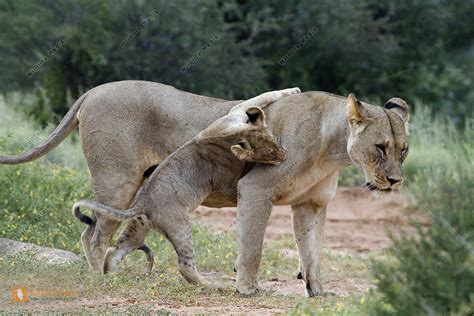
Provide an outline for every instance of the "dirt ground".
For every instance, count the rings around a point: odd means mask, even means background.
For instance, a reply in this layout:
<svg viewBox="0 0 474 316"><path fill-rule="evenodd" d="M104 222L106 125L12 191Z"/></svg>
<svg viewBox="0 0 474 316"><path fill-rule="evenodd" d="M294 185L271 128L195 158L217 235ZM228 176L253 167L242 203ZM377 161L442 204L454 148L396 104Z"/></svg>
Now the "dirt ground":
<svg viewBox="0 0 474 316"><path fill-rule="evenodd" d="M387 229L397 232L401 226L406 226L407 220L403 212L406 201L400 193L394 193L377 196L372 193L356 188L352 189L344 187L340 187L328 207L325 229L324 246L335 251L345 251L366 252L380 249L388 245ZM217 231L235 231L236 223L236 208L226 208L216 209L201 206L192 213L194 220ZM286 235L292 235L291 206L275 206L273 210L265 236L266 240L280 240Z"/></svg>
<svg viewBox="0 0 474 316"><path fill-rule="evenodd" d="M408 220L403 210L407 202L402 193L394 193L379 195L357 188L339 187L335 196L328 206L324 237L324 248L334 253L350 254L359 257L366 257L370 253L384 248L389 245L390 241L387 235L388 230L395 234L399 233L401 228L408 229ZM200 206L192 215L195 221L217 231L236 231L236 208L229 208L215 209ZM276 206L273 210L265 236L265 240L279 240L292 235L291 206ZM325 290L340 296L350 295L355 292L365 292L374 285L367 280L359 278L328 280L323 283ZM265 282L263 286L284 294L292 293L298 295L304 294L304 288L299 280L290 277L285 280L277 280L270 282ZM290 251L292 255L297 256L296 250L282 249L282 254L286 254Z"/></svg>

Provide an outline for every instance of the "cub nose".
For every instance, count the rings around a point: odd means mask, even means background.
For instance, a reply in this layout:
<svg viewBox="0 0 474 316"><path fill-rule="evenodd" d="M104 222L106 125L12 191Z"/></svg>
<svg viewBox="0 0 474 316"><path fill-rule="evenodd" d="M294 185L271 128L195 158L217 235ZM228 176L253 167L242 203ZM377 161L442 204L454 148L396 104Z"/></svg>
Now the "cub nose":
<svg viewBox="0 0 474 316"><path fill-rule="evenodd" d="M392 186L400 182L401 182L402 179L396 179L387 177L387 179L391 185Z"/></svg>

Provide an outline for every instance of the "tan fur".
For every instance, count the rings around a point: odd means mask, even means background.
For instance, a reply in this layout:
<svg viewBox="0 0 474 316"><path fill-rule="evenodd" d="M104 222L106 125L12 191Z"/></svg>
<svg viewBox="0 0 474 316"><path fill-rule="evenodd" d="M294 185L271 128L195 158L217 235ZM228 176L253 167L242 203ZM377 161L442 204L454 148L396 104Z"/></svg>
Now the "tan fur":
<svg viewBox="0 0 474 316"><path fill-rule="evenodd" d="M179 269L184 278L192 284L202 284L203 280L196 269L192 244L191 226L187 213L201 203L212 191L224 194L231 188L237 186L237 178L232 174L235 170L241 168L240 155L234 155L234 148L241 148L249 151L244 160L256 162L279 163L285 159L286 153L266 127L264 112L259 108L253 106L249 108L242 107L219 119L168 157L152 174L149 180L139 192L130 209L124 211L120 211L96 202L85 200L74 203L73 214L80 220L87 216L80 213L79 207L88 207L105 216L117 220L129 220L118 240L118 246L107 249L102 272L117 271L119 262L130 252L142 246L149 230L153 229L163 233L173 245L178 255ZM273 92L271 99L257 97L241 104L246 106L256 104L264 105L278 99L278 92Z"/></svg>
<svg viewBox="0 0 474 316"><path fill-rule="evenodd" d="M243 293L253 293L257 288L256 279L260 261L264 233L273 204L292 204L295 236L301 236L311 223L316 223L298 244L302 277L308 296L322 293L319 271L325 208L336 187L338 170L351 164L355 164L363 169L371 188L386 189L388 185L387 177L401 177L401 150L406 143L405 127L408 121L408 109L405 102L396 101L394 106L388 110L361 102L367 126L358 134L349 123L347 113L347 98L322 92L306 92L286 97L265 108L268 126L287 150L288 158L278 167L258 165L239 180L238 188L231 188L232 193L224 195L217 193L210 194L202 204L214 207L234 206L238 203L238 219L237 228L239 253L236 264L237 272L237 289ZM119 209L127 209L143 180L144 171L158 163L217 119L225 115L239 102L222 100L188 93L157 83L138 81L123 81L103 85L91 90L77 102L72 111L81 110L78 118L82 145L91 173L95 200ZM88 226L82 235L84 252L92 269L100 269L107 245L117 228L117 221L100 216L93 226ZM378 149L374 145L388 141L387 156L383 159L377 156ZM68 130L77 123L69 120L62 125L68 126ZM10 164L23 161L8 157ZM33 158L39 157L44 151L37 155L33 148ZM48 141L58 144L58 140L54 137ZM7 158L0 157L1 164Z"/></svg>

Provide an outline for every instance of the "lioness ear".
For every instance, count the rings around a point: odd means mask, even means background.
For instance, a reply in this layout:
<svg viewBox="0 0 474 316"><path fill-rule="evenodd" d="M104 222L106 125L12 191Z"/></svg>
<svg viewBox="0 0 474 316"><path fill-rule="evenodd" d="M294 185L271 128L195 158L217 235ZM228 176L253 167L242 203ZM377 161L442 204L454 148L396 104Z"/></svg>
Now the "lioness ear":
<svg viewBox="0 0 474 316"><path fill-rule="evenodd" d="M356 98L354 94L350 93L348 97L347 104L346 109L347 107L347 117L350 125L355 128L357 133L361 133L366 126L366 125L364 121L364 110L362 105L360 101Z"/></svg>
<svg viewBox="0 0 474 316"><path fill-rule="evenodd" d="M254 153L250 145L247 141L244 140L235 145L231 146L231 150L232 152L238 159L243 160L249 160L249 161L253 158L254 154Z"/></svg>
<svg viewBox="0 0 474 316"><path fill-rule="evenodd" d="M409 119L409 107L407 103L407 102L402 99L394 97L389 100L388 100L384 107L387 109L394 111L396 114L400 116L405 123L407 123Z"/></svg>
<svg viewBox="0 0 474 316"><path fill-rule="evenodd" d="M248 120L251 124L264 126L265 124L265 115L263 111L258 107L251 107L246 110L246 115L248 116Z"/></svg>

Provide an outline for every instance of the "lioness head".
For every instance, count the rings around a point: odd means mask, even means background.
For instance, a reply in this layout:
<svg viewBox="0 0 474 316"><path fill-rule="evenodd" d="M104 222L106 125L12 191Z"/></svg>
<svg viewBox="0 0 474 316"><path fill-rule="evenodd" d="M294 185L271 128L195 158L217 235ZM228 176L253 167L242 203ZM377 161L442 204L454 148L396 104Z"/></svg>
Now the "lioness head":
<svg viewBox="0 0 474 316"><path fill-rule="evenodd" d="M370 190L389 191L399 188L403 180L402 164L406 157L408 152L408 145L406 137L408 129L409 112L407 103L403 100L398 98L393 98L388 101L383 108L363 104L352 94L350 94L347 101L347 114L350 130L350 136L348 141L347 150L350 157L354 164L361 168L364 172L366 179L366 185Z"/></svg>
<svg viewBox="0 0 474 316"><path fill-rule="evenodd" d="M266 125L264 112L258 107L252 107L242 110L233 112L223 117L212 124L201 133L201 139L212 139L215 141L218 139L231 145L229 150L239 159L245 161L265 163L277 165L283 161L286 157L286 149L278 143L277 139L271 132Z"/></svg>

